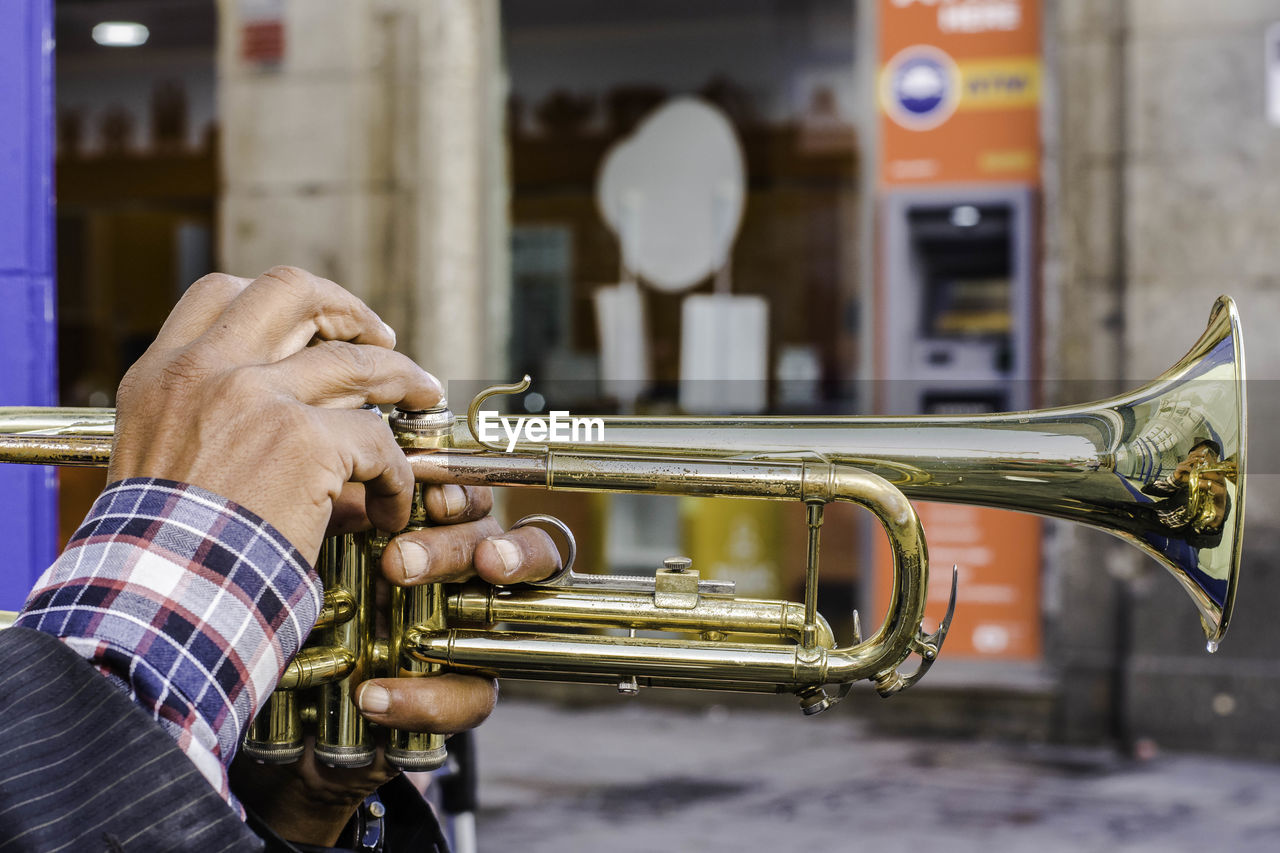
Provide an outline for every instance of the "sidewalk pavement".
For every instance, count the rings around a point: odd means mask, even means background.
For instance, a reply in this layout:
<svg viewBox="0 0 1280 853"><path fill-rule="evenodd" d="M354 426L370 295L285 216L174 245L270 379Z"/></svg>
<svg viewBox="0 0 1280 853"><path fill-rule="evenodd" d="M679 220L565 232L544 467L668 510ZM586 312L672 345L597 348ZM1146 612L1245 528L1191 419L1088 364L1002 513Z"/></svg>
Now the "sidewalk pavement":
<svg viewBox="0 0 1280 853"><path fill-rule="evenodd" d="M750 853L754 851L1022 851L1161 851L1280 851L1280 765L1183 754L1163 754L1141 764L1119 759L1107 750L872 735L865 722L837 708L812 719L793 713L738 709L728 704L699 709L624 704L578 709L518 699L504 701L478 733L481 808L477 834L481 853L589 851L607 853Z"/></svg>

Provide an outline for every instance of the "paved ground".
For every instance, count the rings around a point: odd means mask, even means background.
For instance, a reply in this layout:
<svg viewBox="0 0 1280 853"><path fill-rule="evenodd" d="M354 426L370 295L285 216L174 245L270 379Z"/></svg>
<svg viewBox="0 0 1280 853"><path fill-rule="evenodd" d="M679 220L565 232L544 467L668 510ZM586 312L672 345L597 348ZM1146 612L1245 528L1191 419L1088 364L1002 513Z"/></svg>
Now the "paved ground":
<svg viewBox="0 0 1280 853"><path fill-rule="evenodd" d="M1280 851L1280 765L1166 754L1141 764L1121 762L1105 751L870 736L862 722L837 708L819 717L713 707L702 710L629 705L579 710L508 698L480 731L481 811L477 833L481 853L561 851L740 853L747 851L1007 851L1214 851Z"/></svg>

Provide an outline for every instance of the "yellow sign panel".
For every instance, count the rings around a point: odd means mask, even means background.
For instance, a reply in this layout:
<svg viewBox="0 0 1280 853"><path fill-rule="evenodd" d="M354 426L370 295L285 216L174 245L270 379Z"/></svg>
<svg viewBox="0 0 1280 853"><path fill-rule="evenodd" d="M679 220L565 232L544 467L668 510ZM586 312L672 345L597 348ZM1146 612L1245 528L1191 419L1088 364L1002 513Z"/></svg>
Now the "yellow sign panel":
<svg viewBox="0 0 1280 853"><path fill-rule="evenodd" d="M1035 106L1039 103L1041 90L1041 64L1037 58L1028 57L965 61L957 62L961 85L957 110L1004 109Z"/></svg>
<svg viewBox="0 0 1280 853"><path fill-rule="evenodd" d="M782 510L795 508L768 501L736 499L681 498L683 549L703 578L736 580L738 594L750 597L777 598L784 596Z"/></svg>

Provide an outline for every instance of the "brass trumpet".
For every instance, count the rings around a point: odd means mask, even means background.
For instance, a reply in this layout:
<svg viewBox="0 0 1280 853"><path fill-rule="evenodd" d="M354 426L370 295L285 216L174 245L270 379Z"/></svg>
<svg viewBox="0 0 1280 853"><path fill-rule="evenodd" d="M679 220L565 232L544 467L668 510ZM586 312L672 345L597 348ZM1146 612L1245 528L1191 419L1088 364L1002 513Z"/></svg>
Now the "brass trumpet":
<svg viewBox="0 0 1280 853"><path fill-rule="evenodd" d="M1093 404L1011 414L877 419L858 417L604 418L605 441L592 444L521 445L509 452L480 440L476 419L486 399L528 388L528 382L488 389L474 399L463 422L446 410L392 413L389 421L421 482L792 500L805 503L809 527L803 603L737 598L730 582L703 579L684 559L671 559L650 578L575 573L571 531L544 515L519 522L557 526L570 542L566 570L546 581L506 588L442 584L398 592L392 603L390 640L374 639L370 568L387 536L372 533L329 541L317 566L327 590L322 619L246 737L246 752L262 760L290 761L300 753L304 725L317 727L317 751L329 763L356 766L374 755L370 733L351 700L353 686L373 675L426 675L447 667L511 678L614 684L625 693L649 686L796 694L806 714L825 710L865 678L885 697L915 684L937 658L956 602L954 569L948 613L934 634L922 629L928 570L924 535L909 499L958 502L1034 513L1106 529L1150 554L1176 578L1197 606L1210 652L1226 634L1237 588L1244 504L1245 428L1244 364L1238 314L1229 297L1216 301L1206 331L1176 365L1143 388ZM841 646L816 608L820 532L825 504L839 499L863 505L881 522L894 554L888 613L872 635ZM115 421L110 410L0 408L0 461L66 465L105 465ZM1225 497L1207 514L1204 499L1161 487L1186 453L1206 440L1216 445ZM393 732L390 756L409 770L437 766L444 758L442 739L432 735ZM585 627L625 629L627 637L589 635L558 630ZM686 635L657 639L635 637L637 629ZM412 524L426 523L418 492ZM913 672L899 669L912 654L920 659Z"/></svg>

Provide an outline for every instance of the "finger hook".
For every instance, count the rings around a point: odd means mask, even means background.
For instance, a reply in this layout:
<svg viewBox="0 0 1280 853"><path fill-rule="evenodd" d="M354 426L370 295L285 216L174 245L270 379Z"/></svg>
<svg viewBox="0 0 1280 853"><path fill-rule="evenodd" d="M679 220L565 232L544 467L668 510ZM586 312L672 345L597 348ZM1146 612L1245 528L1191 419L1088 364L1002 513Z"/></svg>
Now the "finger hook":
<svg viewBox="0 0 1280 853"><path fill-rule="evenodd" d="M528 390L531 384L531 377L526 374L520 382L490 386L475 396L468 407L467 414L467 424L470 432L475 441L487 449L504 453L505 449L500 445L488 442L481 438L478 424L481 407L485 401L494 396L512 394L518 394Z"/></svg>
<svg viewBox="0 0 1280 853"><path fill-rule="evenodd" d="M522 527L532 525L553 527L565 538L567 545L567 554L562 568L555 574L539 581L530 581L526 583L538 586L553 586L572 585L572 580L577 577L573 571L573 567L576 559L577 549L575 536L567 524L557 517L546 514L531 514L520 519L510 526L513 530Z"/></svg>

